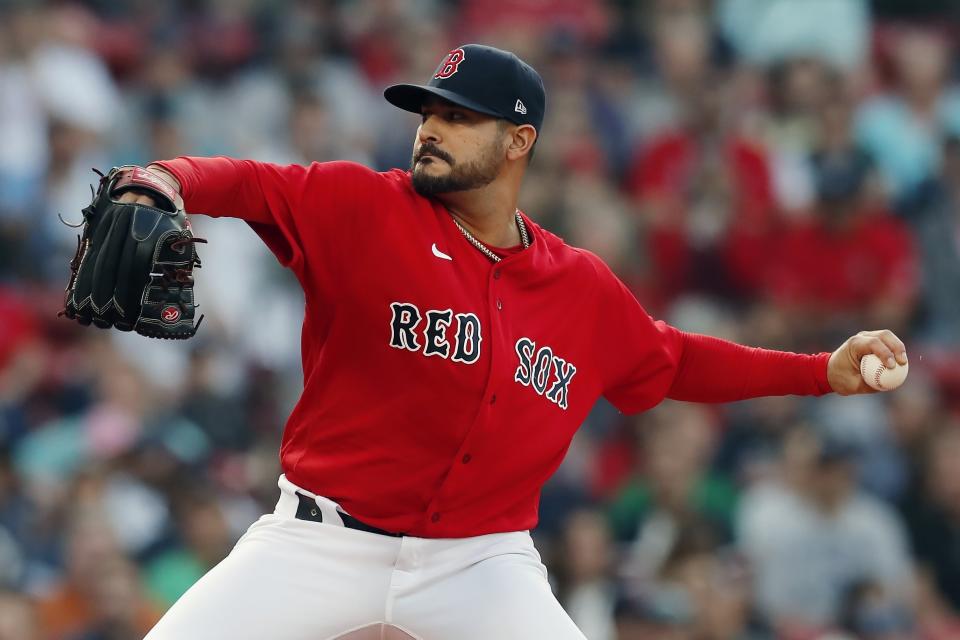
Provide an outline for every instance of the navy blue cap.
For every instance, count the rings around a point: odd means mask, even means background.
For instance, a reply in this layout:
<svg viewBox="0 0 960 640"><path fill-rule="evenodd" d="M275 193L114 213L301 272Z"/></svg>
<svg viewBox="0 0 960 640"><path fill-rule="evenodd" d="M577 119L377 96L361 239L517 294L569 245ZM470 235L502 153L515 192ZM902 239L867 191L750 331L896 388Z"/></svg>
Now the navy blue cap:
<svg viewBox="0 0 960 640"><path fill-rule="evenodd" d="M427 85L398 84L388 87L383 96L396 107L419 114L423 101L430 95L438 96L456 104L478 112L505 119L517 124L530 124L540 133L545 107L545 93L542 79L536 71L513 53L484 45L467 44L450 51L440 63Z"/></svg>

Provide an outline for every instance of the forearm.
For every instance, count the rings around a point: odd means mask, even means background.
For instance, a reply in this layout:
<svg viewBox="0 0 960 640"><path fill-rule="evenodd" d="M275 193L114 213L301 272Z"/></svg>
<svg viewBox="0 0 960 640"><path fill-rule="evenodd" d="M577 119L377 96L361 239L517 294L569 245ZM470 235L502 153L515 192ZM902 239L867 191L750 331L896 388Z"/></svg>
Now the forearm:
<svg viewBox="0 0 960 640"><path fill-rule="evenodd" d="M222 216L237 217L248 221L269 224L273 223L257 163L223 157L202 158L198 157L181 157L174 159L151 163L148 168L156 171L163 178L176 184L183 199L185 208L190 213L198 213L217 217Z"/></svg>
<svg viewBox="0 0 960 640"><path fill-rule="evenodd" d="M830 354L807 355L749 347L707 336L681 332L676 329L675 340L680 343L682 351L675 377L667 396L679 400L718 403L764 396L793 395L822 395L832 391L827 379L827 366Z"/></svg>

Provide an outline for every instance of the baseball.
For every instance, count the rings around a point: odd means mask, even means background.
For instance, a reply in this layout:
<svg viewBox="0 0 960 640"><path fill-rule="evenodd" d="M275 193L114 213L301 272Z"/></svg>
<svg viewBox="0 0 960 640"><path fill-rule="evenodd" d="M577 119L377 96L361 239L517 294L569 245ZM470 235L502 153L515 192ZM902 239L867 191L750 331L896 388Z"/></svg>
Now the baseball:
<svg viewBox="0 0 960 640"><path fill-rule="evenodd" d="M861 359L860 368L861 374L867 385L876 390L887 391L897 388L903 383L907 375L909 364L897 365L891 369L887 368L876 354L868 354Z"/></svg>

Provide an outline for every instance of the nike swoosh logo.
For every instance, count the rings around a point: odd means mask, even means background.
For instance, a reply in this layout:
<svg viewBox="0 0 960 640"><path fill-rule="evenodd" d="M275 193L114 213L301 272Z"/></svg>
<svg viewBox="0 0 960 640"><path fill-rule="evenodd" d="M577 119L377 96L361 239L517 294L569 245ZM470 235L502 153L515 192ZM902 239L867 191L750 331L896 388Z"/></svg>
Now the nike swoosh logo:
<svg viewBox="0 0 960 640"><path fill-rule="evenodd" d="M435 243L432 246L432 251L433 255L439 258L453 261L452 260L452 257L442 252L438 249Z"/></svg>

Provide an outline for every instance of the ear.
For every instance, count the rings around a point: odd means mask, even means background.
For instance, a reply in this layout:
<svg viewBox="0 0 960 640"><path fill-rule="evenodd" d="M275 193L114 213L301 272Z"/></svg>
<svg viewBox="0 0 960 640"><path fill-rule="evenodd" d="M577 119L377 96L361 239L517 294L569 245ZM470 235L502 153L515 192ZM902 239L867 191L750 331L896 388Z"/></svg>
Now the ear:
<svg viewBox="0 0 960 640"><path fill-rule="evenodd" d="M509 141L506 150L508 160L516 160L528 155L536 140L537 136L537 130L531 125L526 124L518 126L508 133L509 137Z"/></svg>

